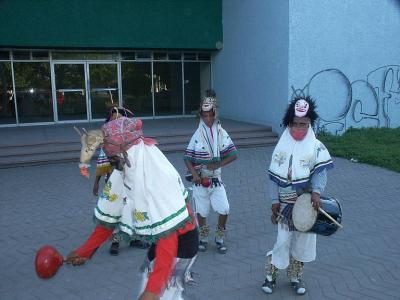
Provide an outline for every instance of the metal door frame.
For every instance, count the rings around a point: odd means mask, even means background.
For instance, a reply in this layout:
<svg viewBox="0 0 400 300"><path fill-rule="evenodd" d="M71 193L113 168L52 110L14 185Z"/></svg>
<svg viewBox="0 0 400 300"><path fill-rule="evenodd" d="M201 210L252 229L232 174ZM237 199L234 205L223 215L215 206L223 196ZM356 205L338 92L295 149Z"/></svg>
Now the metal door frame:
<svg viewBox="0 0 400 300"><path fill-rule="evenodd" d="M99 60L99 61L95 60L97 61L86 61L85 64L86 64L85 68L86 80L87 92L88 98L87 96L88 117L88 122L97 121L101 121L104 119L93 119L92 117L91 102L91 95L90 88L91 90L90 79L90 65L103 64L113 64L117 65L117 74L118 94L118 98L119 106L123 106L122 99L121 80L121 62L119 61L103 61Z"/></svg>
<svg viewBox="0 0 400 300"><path fill-rule="evenodd" d="M50 62L51 70L51 82L53 102L53 111L54 123L74 123L83 122L102 121L102 119L93 119L92 116L91 104L90 79L90 64L117 64L117 71L118 93L118 97L119 105L122 105L121 76L121 66L120 62L110 61L103 61L69 60L60 60L54 61L54 60ZM55 72L54 67L56 64L73 65L77 64L84 66L85 93L86 109L86 119L74 120L68 120L60 121L58 117L57 101L55 77Z"/></svg>
<svg viewBox="0 0 400 300"><path fill-rule="evenodd" d="M85 61L76 61L62 60L58 60L56 61L51 61L51 83L52 87L53 105L54 119L54 123L69 123L86 122L89 120L88 101L88 94L87 89L88 91L87 82L88 82L87 77L86 70ZM84 71L85 94L86 108L86 119L76 120L70 120L60 121L58 117L57 98L56 91L55 74L54 65L58 65L56 64L71 65L83 65L84 67L83 71ZM75 89L78 90L82 90L80 89Z"/></svg>

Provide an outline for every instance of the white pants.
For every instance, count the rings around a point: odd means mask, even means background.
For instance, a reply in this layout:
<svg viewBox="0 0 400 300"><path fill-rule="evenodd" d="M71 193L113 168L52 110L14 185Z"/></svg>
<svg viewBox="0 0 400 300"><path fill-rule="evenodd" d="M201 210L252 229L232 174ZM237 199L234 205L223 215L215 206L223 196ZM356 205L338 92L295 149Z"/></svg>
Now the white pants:
<svg viewBox="0 0 400 300"><path fill-rule="evenodd" d="M212 206L213 210L219 214L224 215L229 214L229 209L230 209L224 185L222 184L217 186L211 185L210 187L206 188L200 185L200 186L193 185L193 197L195 205L195 212L200 214L203 217L208 217L210 209L210 205Z"/></svg>
<svg viewBox="0 0 400 300"><path fill-rule="evenodd" d="M286 228L280 224L278 224L278 231L277 240L273 248L273 250L268 252L267 255L272 254L272 264L279 269L286 269L289 265L290 255L296 260L302 262L310 262L315 260L316 256L316 233L305 233L297 231L290 231Z"/></svg>

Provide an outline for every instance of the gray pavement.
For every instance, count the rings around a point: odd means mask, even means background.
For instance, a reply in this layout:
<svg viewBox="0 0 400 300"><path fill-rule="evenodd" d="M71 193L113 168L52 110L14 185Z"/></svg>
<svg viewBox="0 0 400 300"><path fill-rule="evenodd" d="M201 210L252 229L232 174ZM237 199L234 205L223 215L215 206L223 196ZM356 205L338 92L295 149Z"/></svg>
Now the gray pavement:
<svg viewBox="0 0 400 300"><path fill-rule="evenodd" d="M0 299L135 299L139 280L137 269L147 251L122 246L120 255L114 258L108 254L109 243L98 250L92 260L82 267L62 266L54 278L47 280L40 279L35 275L34 260L36 251L44 244L52 245L65 255L84 241L93 228L92 211L97 199L91 195L93 179L87 180L79 175L77 163L60 164L0 170L1 193L0 202ZM337 158L334 169L330 172L326 194L337 197L342 202L344 229L329 237L318 237L317 248L317 260L306 265L304 278L308 287L308 293L300 299L400 299L400 222L399 217L400 174L363 164L357 164ZM269 204L267 198L266 169L273 148L269 147L241 149L239 159L225 168L223 175L231 205L231 215L229 221L228 253L220 256L212 246L207 253L200 253L194 269L197 286L188 287L186 299L194 300L253 299L297 299L290 287L285 273L281 272L275 292L271 295L264 294L260 287L264 278L265 252L272 247L276 237L276 227L270 223ZM180 172L185 173L181 154L166 155ZM216 215L212 214L211 222L215 224Z"/></svg>

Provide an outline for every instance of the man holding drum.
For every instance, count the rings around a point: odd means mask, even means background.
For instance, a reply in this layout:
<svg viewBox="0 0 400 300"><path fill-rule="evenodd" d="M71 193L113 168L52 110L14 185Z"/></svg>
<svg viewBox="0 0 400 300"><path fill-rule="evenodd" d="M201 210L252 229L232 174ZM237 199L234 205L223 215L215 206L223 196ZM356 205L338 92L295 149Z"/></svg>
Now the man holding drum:
<svg viewBox="0 0 400 300"><path fill-rule="evenodd" d="M262 287L263 291L269 294L273 292L279 269L287 269L287 273L295 293L301 295L306 293L306 287L302 278L304 263L314 261L316 256L316 233L297 231L293 224L292 213L294 205L299 195L306 193L311 193L312 206L318 211L320 204L320 195L326 186L327 178L327 169L332 168L333 164L329 153L325 146L316 138L312 128L318 116L315 110L315 102L308 97L296 97L289 105L283 119L284 131L273 152L269 169L270 185L270 196L272 200L272 215L271 219L274 224L278 223L278 230L277 239L272 250L267 253L266 271L267 275Z"/></svg>

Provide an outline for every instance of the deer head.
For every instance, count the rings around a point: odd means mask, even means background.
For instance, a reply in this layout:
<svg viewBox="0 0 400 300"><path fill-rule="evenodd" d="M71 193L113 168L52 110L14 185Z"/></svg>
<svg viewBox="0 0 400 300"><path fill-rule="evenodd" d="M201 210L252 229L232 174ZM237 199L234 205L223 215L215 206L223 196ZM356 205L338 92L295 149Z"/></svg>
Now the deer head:
<svg viewBox="0 0 400 300"><path fill-rule="evenodd" d="M83 164L89 164L91 159L94 154L95 150L103 143L104 137L103 132L100 130L92 130L86 131L86 129L82 128L82 132L74 126L75 129L81 137L81 142L82 146L80 156L80 163Z"/></svg>

